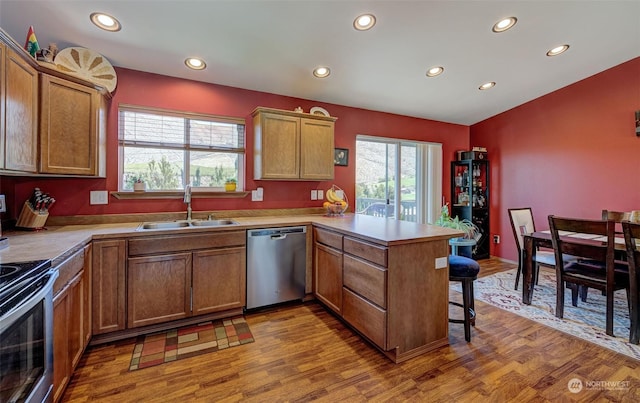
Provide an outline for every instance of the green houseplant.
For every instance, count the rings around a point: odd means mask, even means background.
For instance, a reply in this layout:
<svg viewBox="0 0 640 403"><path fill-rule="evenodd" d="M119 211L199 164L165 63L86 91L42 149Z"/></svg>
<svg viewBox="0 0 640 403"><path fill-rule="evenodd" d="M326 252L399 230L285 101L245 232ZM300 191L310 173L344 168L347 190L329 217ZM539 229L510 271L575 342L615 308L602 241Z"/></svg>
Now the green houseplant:
<svg viewBox="0 0 640 403"><path fill-rule="evenodd" d="M460 220L457 216L452 218L450 215L448 203L442 206L440 217L439 216L438 220L433 224L438 226L460 230L464 232L465 234L464 238L468 239L472 239L476 233L479 233L479 229L474 223L467 219Z"/></svg>

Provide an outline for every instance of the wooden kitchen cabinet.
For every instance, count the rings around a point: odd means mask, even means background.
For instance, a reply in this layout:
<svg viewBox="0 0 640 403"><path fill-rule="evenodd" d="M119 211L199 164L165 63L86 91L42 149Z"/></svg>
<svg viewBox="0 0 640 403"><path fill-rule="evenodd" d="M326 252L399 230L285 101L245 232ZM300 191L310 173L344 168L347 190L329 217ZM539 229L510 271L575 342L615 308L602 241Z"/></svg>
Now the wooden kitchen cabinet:
<svg viewBox="0 0 640 403"><path fill-rule="evenodd" d="M126 323L125 299L126 293L126 281L125 277L126 261L126 241L122 239L102 240L94 241L92 247L92 333L96 335L125 329Z"/></svg>
<svg viewBox="0 0 640 403"><path fill-rule="evenodd" d="M328 180L334 178L334 127L336 118L260 107L255 109L253 113L254 123L255 148L254 155L254 179L259 180L271 179L278 180Z"/></svg>
<svg viewBox="0 0 640 403"><path fill-rule="evenodd" d="M192 276L193 292L193 300L192 315L199 315L236 308L243 308L246 304L246 247L241 247L193 252L193 272Z"/></svg>
<svg viewBox="0 0 640 403"><path fill-rule="evenodd" d="M87 326L86 322L89 315L90 307L86 300L87 290L90 286L90 268L86 268L86 253L91 250L84 248L73 255L58 266L59 276L54 285L53 314L53 344L54 348L53 355L54 359L53 382L54 386L53 393L54 401L59 401L87 345L91 335L87 333Z"/></svg>
<svg viewBox="0 0 640 403"><path fill-rule="evenodd" d="M127 328L132 328L170 321L184 318L190 315L191 263L192 253L173 254L147 257L136 257L128 259L127 274L128 305L127 312Z"/></svg>
<svg viewBox="0 0 640 403"><path fill-rule="evenodd" d="M163 323L194 316L243 308L246 298L246 231L229 231L213 232L205 234L165 235L133 238L128 241L127 293L128 297L128 328L133 328Z"/></svg>
<svg viewBox="0 0 640 403"><path fill-rule="evenodd" d="M314 228L314 292L317 298L331 309L337 313L342 313L343 264L343 255L342 251L343 243L343 236L335 232Z"/></svg>
<svg viewBox="0 0 640 403"><path fill-rule="evenodd" d="M40 173L53 174L65 174L91 176L105 176L106 163L104 153L106 137L106 102L97 89L45 74L40 75Z"/></svg>
<svg viewBox="0 0 640 403"><path fill-rule="evenodd" d="M341 317L349 325L395 362L400 362L447 344L448 340L448 288L441 285L449 283L447 267L436 268L436 257L448 256L448 239L419 239L390 243L383 242L379 243L360 238L352 232L345 233L314 226L314 291L318 300ZM366 225L379 226L375 218L363 217L359 233L372 233L375 229L368 229Z"/></svg>
<svg viewBox="0 0 640 403"><path fill-rule="evenodd" d="M8 44L12 42L0 32L0 140L2 147L0 147L0 169L11 171L35 173L37 169L38 125L38 73L35 67L26 61L24 56L15 51Z"/></svg>

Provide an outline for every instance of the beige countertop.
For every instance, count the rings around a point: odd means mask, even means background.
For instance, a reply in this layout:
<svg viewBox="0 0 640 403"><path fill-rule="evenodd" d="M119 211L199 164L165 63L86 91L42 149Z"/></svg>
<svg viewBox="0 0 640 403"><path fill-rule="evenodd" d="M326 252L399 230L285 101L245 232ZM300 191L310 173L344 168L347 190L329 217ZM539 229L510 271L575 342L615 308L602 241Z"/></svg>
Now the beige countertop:
<svg viewBox="0 0 640 403"><path fill-rule="evenodd" d="M361 215L348 214L338 217L329 217L320 215L270 216L233 218L239 225L216 227L192 227L178 229L137 231L141 222L109 224L83 225L74 225L49 227L45 230L32 232L18 231L9 231L2 234L9 239L9 247L0 250L0 263L5 263L46 259L51 259L55 266L92 240L160 235L218 231L312 224L356 236L378 244L389 245L450 238L460 236L462 232L442 227Z"/></svg>

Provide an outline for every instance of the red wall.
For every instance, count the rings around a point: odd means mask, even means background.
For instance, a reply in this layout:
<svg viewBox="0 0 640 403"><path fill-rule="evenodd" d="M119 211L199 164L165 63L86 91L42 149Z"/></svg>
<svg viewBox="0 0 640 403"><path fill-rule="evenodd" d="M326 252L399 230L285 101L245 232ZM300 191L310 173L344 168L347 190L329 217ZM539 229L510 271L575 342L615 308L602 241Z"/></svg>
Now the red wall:
<svg viewBox="0 0 640 403"><path fill-rule="evenodd" d="M486 146L491 163L491 223L492 233L501 235L501 244L495 245L490 254L517 261L517 252L507 212L507 208L532 207L537 229L548 229L547 217L551 214L586 218L599 219L602 209L625 211L640 209L640 138L635 135L634 111L640 110L640 57L610 69L471 126L470 137L472 146Z"/></svg>
<svg viewBox="0 0 640 403"><path fill-rule="evenodd" d="M116 191L118 187L117 110L119 104L127 104L245 118L247 122L246 189L254 189L259 186L264 187L264 202L251 202L250 195L243 199L206 199L194 198L192 205L194 211L205 210L289 208L321 206L322 201L310 201L310 189L327 189L334 183L345 190L350 200L354 200L355 164L354 146L356 134L363 134L443 143L443 194L449 196L449 161L454 158L456 150L469 148L469 127L372 111L210 84L117 68L118 85L113 97L108 117L107 172L106 179L2 178L0 189L7 194L9 208L14 207L14 212L9 211L7 217L15 217L35 186L57 198L57 202L50 214L60 216L175 211L186 211L183 199L159 200L120 200L110 197L108 206L89 206L89 190ZM335 167L335 180L323 182L253 181L253 130L251 112L258 106L290 110L300 105L305 112L314 106L322 106L333 116L339 117L336 123L335 147L351 149L348 167Z"/></svg>

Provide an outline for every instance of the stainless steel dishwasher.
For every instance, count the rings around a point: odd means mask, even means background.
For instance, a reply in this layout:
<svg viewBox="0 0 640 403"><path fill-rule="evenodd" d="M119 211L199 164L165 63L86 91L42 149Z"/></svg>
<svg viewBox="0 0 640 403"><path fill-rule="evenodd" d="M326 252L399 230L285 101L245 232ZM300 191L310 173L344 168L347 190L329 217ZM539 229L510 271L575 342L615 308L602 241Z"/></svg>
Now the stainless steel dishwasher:
<svg viewBox="0 0 640 403"><path fill-rule="evenodd" d="M300 226L298 227L290 227L248 230L247 235L247 303L246 308L250 309L303 298L305 294L306 272L306 227Z"/></svg>

